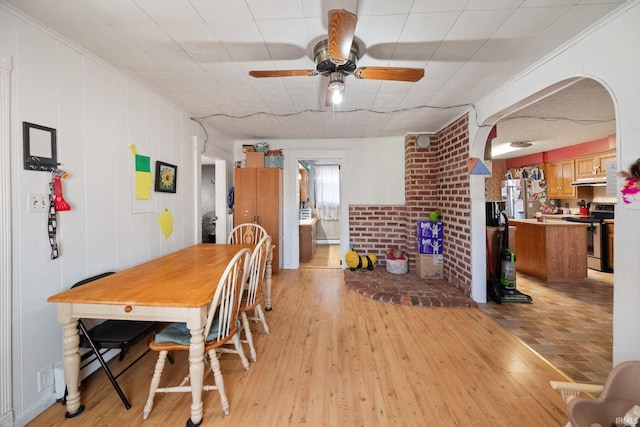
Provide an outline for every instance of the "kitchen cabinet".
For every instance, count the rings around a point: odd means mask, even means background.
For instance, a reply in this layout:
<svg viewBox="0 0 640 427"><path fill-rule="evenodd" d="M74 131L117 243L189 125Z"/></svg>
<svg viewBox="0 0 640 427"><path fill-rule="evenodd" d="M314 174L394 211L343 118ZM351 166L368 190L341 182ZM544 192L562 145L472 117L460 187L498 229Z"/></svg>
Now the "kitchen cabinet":
<svg viewBox="0 0 640 427"><path fill-rule="evenodd" d="M602 177L606 176L606 163L611 161L615 162L617 158L616 154L616 150L611 152L603 153L598 156L599 158L599 163L598 176Z"/></svg>
<svg viewBox="0 0 640 427"><path fill-rule="evenodd" d="M272 263L272 270L274 274L278 273L281 265L283 243L282 208L283 174L281 168L236 168L234 174L234 225L245 223L257 223L264 227L270 236L275 247Z"/></svg>
<svg viewBox="0 0 640 427"><path fill-rule="evenodd" d="M607 262L607 266L612 272L614 269L614 220L605 220L606 234L606 240Z"/></svg>
<svg viewBox="0 0 640 427"><path fill-rule="evenodd" d="M561 221L555 221L539 222L534 219L525 219L523 220L510 220L509 224L516 227L516 270L523 273L548 282L579 282L587 279L587 236L586 229L590 224L584 223Z"/></svg>
<svg viewBox="0 0 640 427"><path fill-rule="evenodd" d="M580 157L575 159L575 167L576 179L591 178L595 177L599 167L599 158L596 156L589 156L585 157Z"/></svg>
<svg viewBox="0 0 640 427"><path fill-rule="evenodd" d="M299 187L300 193L300 202L309 202L308 191L308 170L301 165L299 168L300 177L299 182L300 189Z"/></svg>
<svg viewBox="0 0 640 427"><path fill-rule="evenodd" d="M575 174L577 180L581 179L599 177L604 177L606 174L606 162L616 160L616 151L601 153L599 154L581 157L575 159Z"/></svg>
<svg viewBox="0 0 640 427"><path fill-rule="evenodd" d="M299 244L300 262L310 262L314 255L317 243L317 231L316 226L317 222L317 218L313 218L308 220L300 220L299 225Z"/></svg>
<svg viewBox="0 0 640 427"><path fill-rule="evenodd" d="M547 197L551 199L571 199L576 198L576 188L570 185L575 179L574 159L569 160L547 163L546 166L545 177L547 181Z"/></svg>

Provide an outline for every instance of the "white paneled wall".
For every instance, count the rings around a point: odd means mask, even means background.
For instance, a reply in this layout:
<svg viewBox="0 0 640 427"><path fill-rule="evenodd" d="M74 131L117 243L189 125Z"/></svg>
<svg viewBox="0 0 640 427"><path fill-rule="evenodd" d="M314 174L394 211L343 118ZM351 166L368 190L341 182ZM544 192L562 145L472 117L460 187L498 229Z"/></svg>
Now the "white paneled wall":
<svg viewBox="0 0 640 427"><path fill-rule="evenodd" d="M192 136L200 130L186 113L95 58L70 45L37 24L0 6L0 52L6 52L13 62L10 88L11 96L10 133L11 175L11 265L3 264L2 271L11 271L12 315L12 373L11 395L15 425L24 425L55 400L54 386L38 387L38 373L62 364L61 329L56 320L56 306L46 301L48 297L68 288L78 280L108 270L120 270L197 243L197 201L195 160L199 157ZM72 210L58 213L58 239L60 258L51 260L46 213L27 213L27 194L47 194L51 173L26 171L22 167L22 121L31 122L57 129L58 162L70 176L63 183L63 193ZM134 143L138 152L151 158L152 173L158 160L178 166L177 193L151 193L152 201L134 201L133 185L135 162L130 147ZM156 217L166 208L174 215L174 232L167 240L161 233Z"/></svg>

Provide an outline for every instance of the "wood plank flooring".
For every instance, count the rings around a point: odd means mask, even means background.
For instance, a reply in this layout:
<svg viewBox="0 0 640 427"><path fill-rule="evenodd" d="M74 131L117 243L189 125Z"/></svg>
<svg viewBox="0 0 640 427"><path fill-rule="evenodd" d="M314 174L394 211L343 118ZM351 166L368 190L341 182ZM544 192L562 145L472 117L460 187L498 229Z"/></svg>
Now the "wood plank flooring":
<svg viewBox="0 0 640 427"><path fill-rule="evenodd" d="M307 262L300 262L300 268L341 268L340 259L341 261L340 250L340 244L323 244L321 245L317 245L313 258Z"/></svg>
<svg viewBox="0 0 640 427"><path fill-rule="evenodd" d="M273 311L265 313L272 333L266 336L258 324L253 330L259 360L246 372L236 355L226 354L221 357L221 365L231 409L230 416L223 416L217 391L204 392L204 426L464 426L560 426L566 423L565 406L558 392L550 389L549 380L565 380L564 376L520 341L477 308L427 308L381 303L359 295L344 285L342 269L305 268L297 270L282 270L273 280ZM190 394L157 395L150 418L143 422L142 413L156 355L151 353L118 380L133 405L129 411L125 410L102 371L96 372L83 382L81 389L85 412L74 419L64 419L65 407L56 403L32 422L30 426L184 426L190 412ZM187 371L186 355L176 354L176 365L166 365L163 381L179 382ZM213 380L209 370L204 380Z"/></svg>

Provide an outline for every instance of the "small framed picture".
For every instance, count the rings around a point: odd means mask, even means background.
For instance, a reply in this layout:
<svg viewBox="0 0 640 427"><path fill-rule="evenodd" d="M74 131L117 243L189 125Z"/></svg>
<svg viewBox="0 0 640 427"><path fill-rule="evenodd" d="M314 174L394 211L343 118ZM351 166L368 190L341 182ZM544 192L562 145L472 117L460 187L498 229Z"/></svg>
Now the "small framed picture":
<svg viewBox="0 0 640 427"><path fill-rule="evenodd" d="M155 192L161 192L176 193L177 173L177 166L162 162L156 160L155 181Z"/></svg>

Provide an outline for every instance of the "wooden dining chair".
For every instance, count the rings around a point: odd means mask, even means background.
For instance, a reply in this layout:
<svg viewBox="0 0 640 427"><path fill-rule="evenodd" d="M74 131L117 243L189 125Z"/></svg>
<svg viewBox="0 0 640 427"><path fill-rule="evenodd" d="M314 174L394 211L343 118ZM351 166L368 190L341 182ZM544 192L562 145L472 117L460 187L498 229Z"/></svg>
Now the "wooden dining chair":
<svg viewBox="0 0 640 427"><path fill-rule="evenodd" d="M269 328L262 307L264 303L264 284L267 259L271 245L269 236L264 236L258 243L251 255L248 272L248 277L243 294L240 306L240 316L242 323L245 338L241 342L249 344L251 357L255 363L257 360L257 355L253 341L249 320L256 322L261 322L265 333L269 335Z"/></svg>
<svg viewBox="0 0 640 427"><path fill-rule="evenodd" d="M227 265L217 285L208 313L204 330L205 342L205 354L214 375L215 385L203 385L202 391L218 390L225 415L229 415L229 402L225 392L223 379L216 350L227 342L232 341L246 369L250 367L244 354L240 340L238 321L240 301L247 268L251 254L250 249L244 248L239 251ZM164 330L156 335L155 339L150 344L151 350L160 352L154 371L150 386L149 396L143 411L143 418L147 419L153 407L153 401L156 393L180 392L191 392L191 385L186 385L190 379L188 374L179 386L158 388L168 351L189 351L191 334L185 323L179 322L170 325Z"/></svg>
<svg viewBox="0 0 640 427"><path fill-rule="evenodd" d="M250 244L255 245L264 237L268 235L266 229L258 224L254 223L243 223L234 227L227 237L227 244Z"/></svg>
<svg viewBox="0 0 640 427"><path fill-rule="evenodd" d="M227 241L228 244L255 244L268 234L265 228L255 223L244 223L238 225L232 229L228 236ZM266 275L265 285L266 289L265 306L265 311L269 311L272 309L271 304L271 287L272 281L271 276L273 257L273 253L276 247L272 238L267 249L266 267L268 271Z"/></svg>

